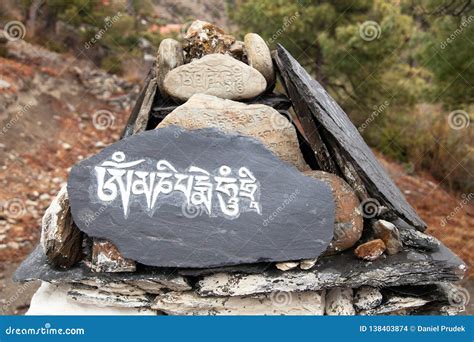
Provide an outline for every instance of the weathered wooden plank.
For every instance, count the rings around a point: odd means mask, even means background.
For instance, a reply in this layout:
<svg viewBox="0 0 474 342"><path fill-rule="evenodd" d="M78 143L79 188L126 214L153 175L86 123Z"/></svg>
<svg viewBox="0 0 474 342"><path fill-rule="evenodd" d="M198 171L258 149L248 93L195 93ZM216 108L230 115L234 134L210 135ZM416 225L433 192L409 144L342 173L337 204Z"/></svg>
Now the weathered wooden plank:
<svg viewBox="0 0 474 342"><path fill-rule="evenodd" d="M302 102L306 105L314 120L316 126L320 125L319 131L330 153L339 153L345 160L336 160L340 169L350 166L360 179L369 195L394 212L399 216L420 230L424 230L427 226L406 200L403 195L385 171L346 114L341 108L316 80L314 80L283 46L278 45L275 60L290 97L297 113L309 127L308 115L305 111ZM345 175L347 181L351 184L355 183ZM319 158L324 161L323 157Z"/></svg>

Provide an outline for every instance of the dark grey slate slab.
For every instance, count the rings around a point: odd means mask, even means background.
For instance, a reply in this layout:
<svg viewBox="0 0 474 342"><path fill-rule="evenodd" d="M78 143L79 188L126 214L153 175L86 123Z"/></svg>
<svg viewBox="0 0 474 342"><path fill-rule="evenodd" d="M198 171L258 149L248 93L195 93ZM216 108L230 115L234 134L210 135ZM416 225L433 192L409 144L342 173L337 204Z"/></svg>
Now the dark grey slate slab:
<svg viewBox="0 0 474 342"><path fill-rule="evenodd" d="M327 156L317 134L319 132L324 143L336 160L337 164L347 180L361 197L365 197L363 187L367 191L369 196L396 213L400 217L418 229L424 230L426 225L406 200L403 195L380 164L347 115L319 83L311 77L299 63L282 46L278 45L275 60L281 76L291 99L296 112L300 117L306 133L314 132L313 138L319 141L314 142L315 150L321 166L327 166L329 172L333 171L331 163L327 161Z"/></svg>
<svg viewBox="0 0 474 342"><path fill-rule="evenodd" d="M205 296L244 296L259 293L270 293L276 291L290 292L313 291L337 287L345 287L356 288L362 286L371 286L379 288L390 286L415 285L423 285L441 282L453 282L462 279L467 269L465 263L442 244L438 250L422 253L418 250L410 248L406 248L398 254L380 258L372 262L366 262L355 257L352 249L337 255L320 258L314 268L308 271L294 270L283 272L273 269L262 272L248 272L204 274L204 278L197 283L198 293Z"/></svg>
<svg viewBox="0 0 474 342"><path fill-rule="evenodd" d="M54 267L49 263L42 247L39 244L20 265L14 273L13 280L18 282L36 280L40 280L50 282L79 282L85 280L92 280L99 279L107 281L114 282L133 280L151 280L166 284L180 279L176 269L164 268L160 268L142 267L135 272L130 272L112 273L108 272L100 273L94 272L82 262L76 264L70 268L66 269Z"/></svg>
<svg viewBox="0 0 474 342"><path fill-rule="evenodd" d="M204 268L255 262L293 260L317 257L326 249L333 236L334 206L331 191L324 183L305 176L292 166L282 161L255 139L235 134L226 134L214 129L186 131L177 127L168 127L131 136L108 147L96 155L74 166L67 182L73 218L78 227L90 236L107 239L117 246L123 256L149 266Z"/></svg>
<svg viewBox="0 0 474 342"><path fill-rule="evenodd" d="M356 288L365 285L373 286L381 288L390 286L419 285L458 281L462 278L466 270L465 264L445 246L441 245L439 251L422 254L417 250L408 248L396 255L380 259L374 262L368 263L354 257L351 250L338 255L320 258L315 267L309 271L292 271L282 272L268 267L268 264L259 264L210 269L185 269L146 267L139 268L136 272L114 273L94 273L84 264L80 263L67 270L54 268L49 264L42 248L38 246L23 262L16 271L14 275L14 281L28 281L37 279L52 282L79 282L85 280L101 279L113 282L118 281L139 280L148 279L162 282L171 281L181 274L185 276L205 276L212 277L211 274L225 272L229 274L228 282L221 284L211 293L208 288L202 288L203 283L198 284L201 292L205 294L220 295L232 295L236 292L241 293L269 293L275 291L298 291L315 290L342 286ZM243 286L242 282L246 282L247 275L253 275L250 287Z"/></svg>

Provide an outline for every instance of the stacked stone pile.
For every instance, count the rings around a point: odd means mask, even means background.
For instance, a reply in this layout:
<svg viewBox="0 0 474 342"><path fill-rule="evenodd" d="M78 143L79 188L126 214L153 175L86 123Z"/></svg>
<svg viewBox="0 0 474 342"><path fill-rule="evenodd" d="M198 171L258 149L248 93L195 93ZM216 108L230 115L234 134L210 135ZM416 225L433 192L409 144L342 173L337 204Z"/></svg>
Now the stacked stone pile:
<svg viewBox="0 0 474 342"><path fill-rule="evenodd" d="M228 261L219 263L205 258L179 262L173 267L154 262L140 255L153 253L147 250L130 252L123 244L137 236L122 236L113 243L103 234L89 235L109 210L106 206L85 218L79 218L70 190L77 187L62 188L43 218L41 243L16 272L18 281L42 280L43 284L32 301L30 314L92 313L105 314L236 315L309 315L448 314L455 314L463 310L467 295L454 283L462 278L466 268L463 262L437 240L422 232L426 227L379 165L345 114L334 101L281 46L272 54L264 40L257 34L249 32L241 42L210 23L196 21L189 27L183 43L170 39L162 40L155 66L150 72L124 132L124 142L162 132L174 132L177 142L188 137L187 132L201 132L232 137L248 137L262 145L300 177L323 185L331 191L333 210L330 225L332 239L326 240L322 254L287 249L290 255L305 255L309 258L286 259L280 251L272 251L272 256L241 263L230 257ZM295 188L295 193L280 194L278 210L262 219L263 226L287 221L282 239L294 240L301 231L291 224L297 220L288 208L306 194ZM286 94L274 92L278 75ZM215 245L216 254L228 252ZM313 239L324 240L323 233ZM201 220L201 213L191 218ZM176 154L183 152L177 144ZM167 250L152 252L166 254Z"/></svg>

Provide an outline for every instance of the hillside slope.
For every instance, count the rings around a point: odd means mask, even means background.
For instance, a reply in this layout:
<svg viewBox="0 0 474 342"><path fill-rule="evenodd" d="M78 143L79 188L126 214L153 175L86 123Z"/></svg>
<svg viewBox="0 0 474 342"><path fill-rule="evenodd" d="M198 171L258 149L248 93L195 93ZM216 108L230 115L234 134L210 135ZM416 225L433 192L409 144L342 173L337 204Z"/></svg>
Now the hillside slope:
<svg viewBox="0 0 474 342"><path fill-rule="evenodd" d="M90 64L67 55L56 54L25 42L17 42L9 46L11 58L0 58L0 77L2 81L0 89L0 120L2 128L0 147L0 198L3 205L0 214L0 260L5 270L7 279L15 267L32 249L39 240L41 217L52 198L66 180L69 168L78 161L91 155L118 139L139 90L139 85L130 83L97 69ZM470 265L474 265L474 251L465 248L466 242L474 239L474 207L470 201L447 192L428 174L409 175L402 166L378 154L378 158L404 193L409 201L428 224L430 232L444 242ZM11 292L15 287L8 280ZM0 283L2 279L2 269L0 269ZM474 275L471 269L469 276Z"/></svg>

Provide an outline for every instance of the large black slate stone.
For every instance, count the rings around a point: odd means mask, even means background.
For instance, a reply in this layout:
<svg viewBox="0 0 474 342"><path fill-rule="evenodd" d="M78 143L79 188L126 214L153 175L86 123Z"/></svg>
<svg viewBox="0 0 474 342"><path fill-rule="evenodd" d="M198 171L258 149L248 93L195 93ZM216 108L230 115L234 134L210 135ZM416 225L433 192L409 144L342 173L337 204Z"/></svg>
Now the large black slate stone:
<svg viewBox="0 0 474 342"><path fill-rule="evenodd" d="M67 182L73 218L78 227L89 236L108 239L117 246L123 256L149 266L203 268L246 263L303 259L316 257L325 250L333 237L334 207L331 191L324 183L305 176L292 166L283 162L255 139L239 135L226 134L214 129L187 131L172 126L131 136L108 147L98 154L74 166ZM153 190L150 194L137 180L140 176L145 177L145 183ZM207 189L207 184L213 188L205 197L199 197L198 190ZM192 193L188 188L189 175L194 175ZM227 195L226 191L238 191L238 197ZM240 202L234 206L228 204L238 198ZM227 178L234 178L235 183L227 183ZM130 188L136 191L130 195ZM157 191L160 184L162 192ZM102 195L98 189L104 189Z"/></svg>
<svg viewBox="0 0 474 342"><path fill-rule="evenodd" d="M314 140L312 144L321 167L328 172L334 172L335 170L330 159L334 158L340 169L349 172L349 177L343 172L347 182L352 185L356 192L363 188L367 190L368 196L359 194L362 200L366 200L369 195L372 203L378 202L421 231L427 226L406 200L403 195L384 169L379 163L373 153L347 115L335 101L318 82L311 77L283 46L278 45L275 60L279 73L292 101L293 106L306 134L310 139Z"/></svg>

